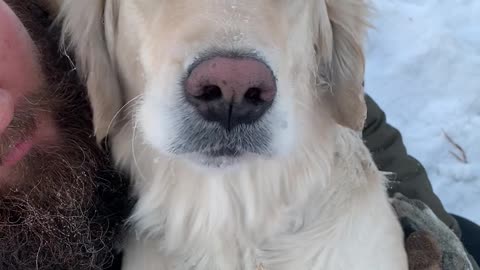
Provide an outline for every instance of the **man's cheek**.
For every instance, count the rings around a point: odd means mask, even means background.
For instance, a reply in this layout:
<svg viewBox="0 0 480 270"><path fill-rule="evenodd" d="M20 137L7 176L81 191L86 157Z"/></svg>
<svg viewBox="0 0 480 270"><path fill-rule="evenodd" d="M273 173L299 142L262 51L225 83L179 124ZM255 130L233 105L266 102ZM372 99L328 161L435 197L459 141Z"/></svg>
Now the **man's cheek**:
<svg viewBox="0 0 480 270"><path fill-rule="evenodd" d="M34 89L38 88L42 81L41 71L36 57L34 44L27 31L18 18L5 2L0 0L0 88L9 91L15 104L21 96L28 94Z"/></svg>
<svg viewBox="0 0 480 270"><path fill-rule="evenodd" d="M13 99L10 93L5 90L0 88L0 142L1 140L2 135L10 123L12 121L13 117L14 108Z"/></svg>

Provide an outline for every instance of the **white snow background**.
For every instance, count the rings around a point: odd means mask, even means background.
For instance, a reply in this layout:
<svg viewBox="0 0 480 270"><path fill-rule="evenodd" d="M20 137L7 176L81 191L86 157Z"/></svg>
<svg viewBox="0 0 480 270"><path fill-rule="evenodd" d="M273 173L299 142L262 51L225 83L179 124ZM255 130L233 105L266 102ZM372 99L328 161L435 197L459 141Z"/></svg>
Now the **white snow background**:
<svg viewBox="0 0 480 270"><path fill-rule="evenodd" d="M435 191L448 211L464 216L480 224L480 0L372 0L375 9L371 21L374 29L370 30L366 47L367 61L365 86L367 91L386 113L388 122L400 130L409 153L416 158L425 166ZM461 151L448 140L447 136L464 150L466 161L460 161L452 153L461 158Z"/></svg>

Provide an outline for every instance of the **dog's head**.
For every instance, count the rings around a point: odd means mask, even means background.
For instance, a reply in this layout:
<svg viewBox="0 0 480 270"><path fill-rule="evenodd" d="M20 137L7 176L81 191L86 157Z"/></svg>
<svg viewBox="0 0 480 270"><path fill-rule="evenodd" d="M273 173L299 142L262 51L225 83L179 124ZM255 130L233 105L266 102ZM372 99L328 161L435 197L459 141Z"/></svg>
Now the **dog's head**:
<svg viewBox="0 0 480 270"><path fill-rule="evenodd" d="M112 123L121 128L130 120L136 128L136 138L156 149L159 154L188 160L206 166L219 166L234 163L248 156L273 157L286 154L300 145L305 146L306 137L313 138L324 132L335 122L358 131L362 130L366 111L363 96L364 59L362 45L366 27L367 4L362 0L177 0L168 1L147 0L66 0L60 13L64 19L64 29L74 47L81 70L86 77L94 113L94 122L99 140L115 130ZM134 112L123 116L127 121L118 121L126 111Z"/></svg>

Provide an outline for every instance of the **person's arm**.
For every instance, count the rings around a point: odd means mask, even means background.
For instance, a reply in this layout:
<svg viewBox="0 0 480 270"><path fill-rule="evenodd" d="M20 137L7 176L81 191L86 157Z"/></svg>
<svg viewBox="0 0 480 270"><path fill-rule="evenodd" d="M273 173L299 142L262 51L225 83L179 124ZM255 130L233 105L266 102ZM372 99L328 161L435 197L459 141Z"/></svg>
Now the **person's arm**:
<svg viewBox="0 0 480 270"><path fill-rule="evenodd" d="M421 163L407 154L406 148L403 143L402 137L399 131L387 123L385 114L377 104L366 94L367 112L367 117L363 134L366 145L369 149L377 166L381 171L394 173L390 178L392 181L388 191L391 196L395 193L398 192L410 198L420 200L430 207L437 216L440 219L460 237L461 235L460 229L455 219L447 213L439 199L434 193L426 172Z"/></svg>

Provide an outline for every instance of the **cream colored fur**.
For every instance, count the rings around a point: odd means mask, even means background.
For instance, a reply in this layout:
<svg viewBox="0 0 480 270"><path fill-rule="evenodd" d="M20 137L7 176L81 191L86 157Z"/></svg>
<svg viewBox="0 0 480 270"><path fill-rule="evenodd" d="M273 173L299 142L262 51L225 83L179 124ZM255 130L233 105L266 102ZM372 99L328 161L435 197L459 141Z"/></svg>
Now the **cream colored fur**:
<svg viewBox="0 0 480 270"><path fill-rule="evenodd" d="M389 204L385 189L385 179L374 164L360 136L366 113L362 85L364 66L362 44L366 29L368 8L364 0L180 0L170 1L146 0L65 0L60 11L64 31L76 55L80 70L87 81L89 93L94 111L94 122L99 140L109 135L115 161L120 168L130 173L138 201L131 219L132 229L125 244L124 270L148 269L245 270L251 269L280 270L287 269L338 270L347 269L370 270L407 270L402 230ZM178 79L199 52L213 47L223 49L250 49L262 55L278 78L278 92L276 101L263 124L272 131L271 156L250 155L225 168L200 167L191 156L172 153L167 146L176 144L180 135L178 114L186 114L178 98Z"/></svg>

